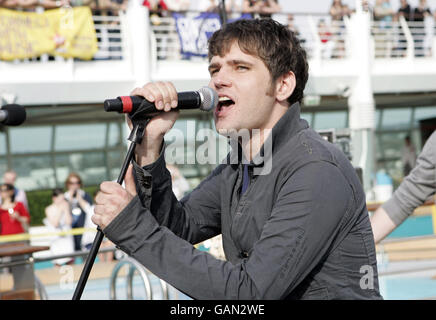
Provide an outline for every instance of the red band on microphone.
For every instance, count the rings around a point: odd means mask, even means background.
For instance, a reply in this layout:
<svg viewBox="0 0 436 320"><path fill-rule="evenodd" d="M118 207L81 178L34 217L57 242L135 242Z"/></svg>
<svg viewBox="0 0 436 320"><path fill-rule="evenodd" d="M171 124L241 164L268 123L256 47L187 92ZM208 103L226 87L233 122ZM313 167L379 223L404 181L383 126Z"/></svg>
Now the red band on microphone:
<svg viewBox="0 0 436 320"><path fill-rule="evenodd" d="M133 105L132 101L130 97L131 96L122 96L120 97L123 105L123 113L130 113L132 111Z"/></svg>

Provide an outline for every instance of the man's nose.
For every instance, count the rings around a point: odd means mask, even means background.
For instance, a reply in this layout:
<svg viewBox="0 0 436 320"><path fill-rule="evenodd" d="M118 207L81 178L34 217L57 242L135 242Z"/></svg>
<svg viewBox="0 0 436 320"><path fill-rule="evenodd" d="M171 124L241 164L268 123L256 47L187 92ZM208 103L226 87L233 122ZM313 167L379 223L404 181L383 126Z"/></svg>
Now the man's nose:
<svg viewBox="0 0 436 320"><path fill-rule="evenodd" d="M217 90L218 89L225 87L229 87L233 84L232 83L231 79L227 76L224 74L226 73L220 70L215 76L212 80L213 84Z"/></svg>

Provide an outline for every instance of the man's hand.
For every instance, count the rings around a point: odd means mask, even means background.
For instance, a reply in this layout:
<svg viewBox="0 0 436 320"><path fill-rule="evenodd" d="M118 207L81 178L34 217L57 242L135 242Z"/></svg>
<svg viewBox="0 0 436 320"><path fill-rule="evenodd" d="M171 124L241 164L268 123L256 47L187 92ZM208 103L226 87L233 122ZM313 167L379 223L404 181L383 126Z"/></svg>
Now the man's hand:
<svg viewBox="0 0 436 320"><path fill-rule="evenodd" d="M132 165L130 165L126 173L125 180L125 189L119 184L115 182L106 181L100 184L100 191L95 200L96 206L95 204L94 214L91 219L91 220L103 230L112 222L115 218L130 202L136 195L136 189L132 169Z"/></svg>
<svg viewBox="0 0 436 320"><path fill-rule="evenodd" d="M142 96L150 102L155 103L156 109L163 111L162 113L153 117L146 127L145 135L142 143L136 146L135 151L137 156L136 161L140 166L144 166L154 162L158 158L164 135L173 127L174 123L177 119L179 114L178 110L173 109L177 107L178 101L177 91L172 83L168 82L152 82L142 86L144 87L134 89L130 95ZM126 116L128 125L132 130L132 124L129 118Z"/></svg>

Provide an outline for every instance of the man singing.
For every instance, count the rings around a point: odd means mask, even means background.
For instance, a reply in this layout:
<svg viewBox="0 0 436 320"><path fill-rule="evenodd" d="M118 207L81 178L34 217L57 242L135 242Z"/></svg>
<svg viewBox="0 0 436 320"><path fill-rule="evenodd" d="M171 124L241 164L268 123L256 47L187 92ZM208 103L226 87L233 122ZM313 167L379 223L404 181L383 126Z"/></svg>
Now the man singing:
<svg viewBox="0 0 436 320"><path fill-rule="evenodd" d="M143 142L136 149L136 157L126 174L125 189L115 182L103 182L92 219L114 243L156 275L195 299L380 299L374 242L363 191L354 169L341 151L323 139L300 118L300 103L308 76L306 55L297 38L285 27L270 19L242 20L226 25L212 36L209 42L209 57L210 87L217 91L220 101L214 112L215 125L219 133L237 141L228 156L196 189L178 202L172 191L170 174L165 166L163 136L170 130L177 118L177 92L170 82L149 83L133 91L132 95L142 96L164 111L149 122ZM219 260L206 252L196 250L193 245L221 233L226 261ZM249 139L239 139L236 133L244 130L250 132ZM268 171L261 170L267 160L268 148L272 165Z"/></svg>

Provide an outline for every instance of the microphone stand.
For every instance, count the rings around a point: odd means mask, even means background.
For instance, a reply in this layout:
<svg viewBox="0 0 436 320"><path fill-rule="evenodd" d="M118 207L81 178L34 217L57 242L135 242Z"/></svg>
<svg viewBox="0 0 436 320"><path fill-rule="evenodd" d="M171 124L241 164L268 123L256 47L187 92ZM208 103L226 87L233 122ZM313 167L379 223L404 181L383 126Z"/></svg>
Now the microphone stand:
<svg viewBox="0 0 436 320"><path fill-rule="evenodd" d="M225 0L220 0L218 5L220 20L221 20L221 24L223 25L227 24L227 14L225 4Z"/></svg>
<svg viewBox="0 0 436 320"><path fill-rule="evenodd" d="M121 185L124 179L126 172L131 161L133 157L136 145L141 143L145 133L145 129L147 125L151 118L146 118L144 124L144 119L138 121L132 120L133 128L130 134L128 139L131 143L125 158L119 175L117 181L117 183ZM94 262L102 241L104 237L104 234L100 227L97 227L97 232L80 277L73 296L72 300L80 300L82 294Z"/></svg>

